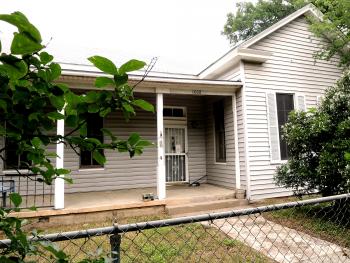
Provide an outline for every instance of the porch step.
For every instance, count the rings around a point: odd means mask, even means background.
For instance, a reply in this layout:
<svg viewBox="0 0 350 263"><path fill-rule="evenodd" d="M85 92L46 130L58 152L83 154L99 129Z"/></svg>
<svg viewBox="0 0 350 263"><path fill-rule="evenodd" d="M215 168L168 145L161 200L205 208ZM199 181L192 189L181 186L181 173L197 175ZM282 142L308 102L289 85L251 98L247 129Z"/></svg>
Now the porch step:
<svg viewBox="0 0 350 263"><path fill-rule="evenodd" d="M248 205L248 201L245 199L225 199L223 200L200 202L186 204L170 205L166 205L165 209L167 214L171 216L178 215L188 214L196 212L205 212L207 213L216 211L220 209L234 209L240 206Z"/></svg>

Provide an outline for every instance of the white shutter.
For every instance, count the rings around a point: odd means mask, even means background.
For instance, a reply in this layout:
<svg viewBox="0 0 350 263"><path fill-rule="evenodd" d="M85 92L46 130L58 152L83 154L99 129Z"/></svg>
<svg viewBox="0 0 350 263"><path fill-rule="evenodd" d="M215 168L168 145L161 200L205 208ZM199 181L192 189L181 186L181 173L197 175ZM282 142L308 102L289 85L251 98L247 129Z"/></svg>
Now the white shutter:
<svg viewBox="0 0 350 263"><path fill-rule="evenodd" d="M278 123L277 114L277 109L276 94L274 93L266 93L267 114L268 116L269 135L270 151L271 162L280 162L279 135Z"/></svg>
<svg viewBox="0 0 350 263"><path fill-rule="evenodd" d="M296 108L297 110L306 111L306 109L305 96L300 94L296 94Z"/></svg>
<svg viewBox="0 0 350 263"><path fill-rule="evenodd" d="M317 96L316 99L316 105L319 106L320 106L321 102L321 96Z"/></svg>

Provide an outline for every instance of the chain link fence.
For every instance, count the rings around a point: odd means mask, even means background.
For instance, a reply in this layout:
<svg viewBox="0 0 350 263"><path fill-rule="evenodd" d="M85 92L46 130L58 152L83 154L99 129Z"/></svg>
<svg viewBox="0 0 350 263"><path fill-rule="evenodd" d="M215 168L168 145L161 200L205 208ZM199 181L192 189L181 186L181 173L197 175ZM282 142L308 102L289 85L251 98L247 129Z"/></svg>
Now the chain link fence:
<svg viewBox="0 0 350 263"><path fill-rule="evenodd" d="M52 246L63 251L67 256L70 262L80 262L88 258L97 262L248 262L350 262L350 194L336 196L250 208L225 212L206 214L195 216L144 222L78 231L44 235L31 238L31 242L38 243L43 247ZM42 253L27 256L26 260L34 260L38 262L52 262L55 251L43 249ZM0 250L3 254L11 245L10 240L0 240Z"/></svg>

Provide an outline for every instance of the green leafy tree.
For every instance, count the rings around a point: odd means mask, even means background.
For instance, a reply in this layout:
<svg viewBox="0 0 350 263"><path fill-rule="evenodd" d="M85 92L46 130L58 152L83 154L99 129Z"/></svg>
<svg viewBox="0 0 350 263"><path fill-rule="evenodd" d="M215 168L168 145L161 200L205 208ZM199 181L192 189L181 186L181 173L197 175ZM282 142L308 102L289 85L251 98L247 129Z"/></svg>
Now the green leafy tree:
<svg viewBox="0 0 350 263"><path fill-rule="evenodd" d="M20 11L10 14L0 15L0 19L16 27L9 53L1 53L0 58L0 137L4 137L7 141L17 145L16 153L27 157L27 162L20 163L22 167L28 170L26 174L16 171L22 176L37 175L38 180L51 184L56 177L63 176L70 183L69 170L55 168L51 161L57 154L47 152L47 145L63 143L73 148L78 153L78 149L91 151L95 160L101 164L105 163L106 159L101 150L106 149L129 153L130 157L142 153L144 147L152 144L142 139L137 133L131 134L127 140L121 140L109 130L104 128L102 132L111 139L106 143L94 138L89 138L87 134L87 118L89 114L97 114L101 117L107 117L111 112L120 111L128 121L135 113L135 107L154 112L153 106L144 100L134 98L133 87L128 84L128 72L141 69L145 66L144 62L136 60L130 60L118 68L113 62L106 58L99 56L90 57L89 60L93 65L106 74L106 76L96 78L95 83L96 90L90 91L83 94L75 93L66 85L58 82L62 71L58 63L53 62L53 56L45 52L40 33ZM52 244L32 243L27 241L26 234L22 229L24 221L8 215L13 211L18 211L21 203L21 197L17 194L12 194L10 198L16 209L0 209L0 231L12 241L11 245L0 257L0 262L24 262L28 256L35 255L44 249L52 254L59 262L67 262L67 255L56 249ZM56 135L57 120L65 119L66 125L70 131L63 135ZM0 151L0 158L6 163L6 144Z"/></svg>
<svg viewBox="0 0 350 263"><path fill-rule="evenodd" d="M283 128L284 138L287 143L290 155L288 162L279 167L276 174L275 179L278 185L294 189L295 193L299 195L312 192L317 191L326 196L348 192L350 191L350 170L349 155L347 152L350 148L350 76L347 75L337 83L335 87L331 88L327 91L323 100L318 109L312 109L307 112L298 111L290 113L288 122Z"/></svg>
<svg viewBox="0 0 350 263"><path fill-rule="evenodd" d="M239 2L235 5L237 9L236 13L228 13L226 22L222 34L225 35L232 44L237 44L240 40L245 40L259 33L293 12L305 4L305 1L293 0L260 0L256 3L248 2Z"/></svg>
<svg viewBox="0 0 350 263"><path fill-rule="evenodd" d="M313 2L323 14L323 20L311 19L311 29L317 36L328 39L327 40L324 45L317 55L320 58L328 60L335 56L340 57L340 66L349 69L350 63L350 1L346 0L314 0Z"/></svg>

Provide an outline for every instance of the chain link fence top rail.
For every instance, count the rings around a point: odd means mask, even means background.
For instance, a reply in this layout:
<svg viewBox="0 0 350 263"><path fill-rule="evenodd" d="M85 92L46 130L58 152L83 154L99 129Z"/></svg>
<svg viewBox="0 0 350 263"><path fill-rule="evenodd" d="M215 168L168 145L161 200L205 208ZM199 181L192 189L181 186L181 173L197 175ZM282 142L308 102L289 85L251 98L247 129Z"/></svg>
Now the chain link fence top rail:
<svg viewBox="0 0 350 263"><path fill-rule="evenodd" d="M121 225L78 231L65 232L33 237L29 241L39 243L45 246L49 244L64 251L69 257L69 262L80 262L86 259L99 259L114 262L350 262L350 194L340 195L294 202L210 214ZM38 262L54 262L53 256L46 250L39 255L28 255L26 261L34 260ZM0 240L0 250L3 254L11 245L10 240Z"/></svg>

